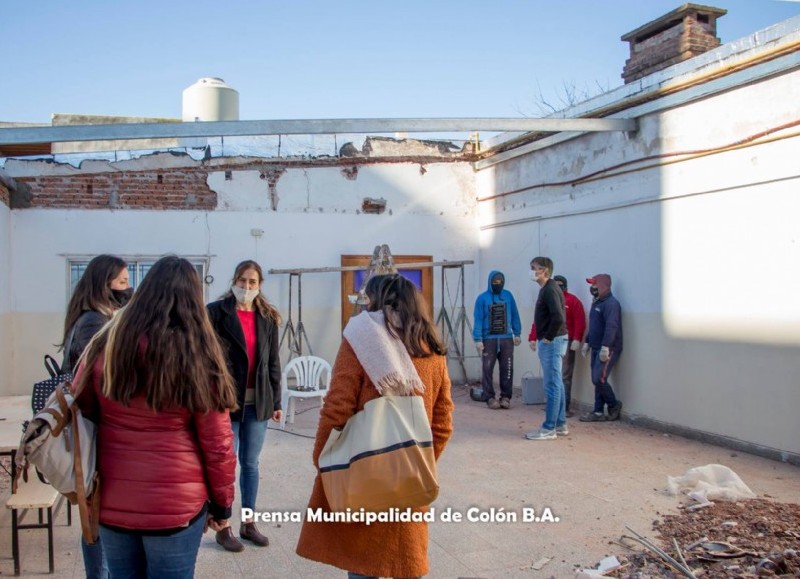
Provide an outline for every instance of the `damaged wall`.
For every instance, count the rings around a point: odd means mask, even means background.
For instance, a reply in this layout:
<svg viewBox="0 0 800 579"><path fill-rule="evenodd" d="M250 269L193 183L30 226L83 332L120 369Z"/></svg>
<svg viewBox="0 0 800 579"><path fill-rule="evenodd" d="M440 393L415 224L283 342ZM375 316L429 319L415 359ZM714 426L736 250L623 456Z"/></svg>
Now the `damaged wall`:
<svg viewBox="0 0 800 579"><path fill-rule="evenodd" d="M167 253L210 257L210 271L215 281L206 287L208 301L218 298L228 288L235 264L244 259L255 258L267 269L338 267L341 254L370 254L376 245L387 243L394 254L430 254L437 260L469 260L476 256L474 171L467 162L436 163L398 162L360 164L352 179L342 171L356 165L336 165L326 160L280 163L237 158L200 162L166 153L123 162L84 161L79 168L42 161L6 160L5 169L17 181L31 186L30 206L4 212L10 228L10 245L1 255L12 255L10 290L2 294L16 296L2 334L13 346L7 349L14 358L13 370L0 377L0 394L27 393L34 380L41 379L41 357L60 341L68 294L67 257L110 253L125 256L157 256ZM303 321L314 352L332 361L340 343L339 304L342 283L338 273L303 275ZM265 293L288 316L288 275L274 275L266 277ZM386 199L386 210L380 214L362 214L363 199L367 197ZM178 201L169 185L181 178L186 184ZM468 267L467 294L476 291ZM434 272L435 296L440 299L438 271ZM86 183L104 183L86 194ZM263 236L253 237L250 230L263 230ZM297 324L297 303L293 303L293 319ZM42 272L51 272L42 283Z"/></svg>

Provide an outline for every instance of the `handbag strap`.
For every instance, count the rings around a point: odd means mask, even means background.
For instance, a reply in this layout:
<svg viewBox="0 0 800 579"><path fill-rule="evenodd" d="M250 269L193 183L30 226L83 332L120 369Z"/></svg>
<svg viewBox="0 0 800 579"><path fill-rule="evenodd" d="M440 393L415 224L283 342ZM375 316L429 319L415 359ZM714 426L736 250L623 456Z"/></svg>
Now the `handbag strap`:
<svg viewBox="0 0 800 579"><path fill-rule="evenodd" d="M62 361L61 370L66 371L74 371L70 363L70 359L71 349L74 337L77 329L79 319L75 324L74 324L69 333L66 341L64 345L64 356Z"/></svg>
<svg viewBox="0 0 800 579"><path fill-rule="evenodd" d="M92 504L90 506L84 483L84 475L82 459L81 438L79 421L84 418L79 415L75 404L72 405L71 412L73 426L74 446L73 450L76 497L82 527L83 537L88 544L95 544L98 535L99 501L97 490L99 481L97 472L93 473L94 484Z"/></svg>
<svg viewBox="0 0 800 579"><path fill-rule="evenodd" d="M62 373L62 369L54 358L48 354L44 354L44 365L51 378L55 378Z"/></svg>

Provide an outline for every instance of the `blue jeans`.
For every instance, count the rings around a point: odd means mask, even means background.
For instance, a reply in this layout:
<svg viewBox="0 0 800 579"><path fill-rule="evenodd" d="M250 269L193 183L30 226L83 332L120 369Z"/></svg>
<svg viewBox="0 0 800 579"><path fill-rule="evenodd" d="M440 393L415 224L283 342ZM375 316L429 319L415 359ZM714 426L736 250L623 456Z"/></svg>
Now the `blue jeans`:
<svg viewBox="0 0 800 579"><path fill-rule="evenodd" d="M557 337L549 344L540 339L537 345L538 354L543 372L543 383L546 399L545 420L541 428L552 430L566 423L566 412L565 408L566 402L564 385L562 375L562 368L563 356L567 353L568 339L567 335Z"/></svg>
<svg viewBox="0 0 800 579"><path fill-rule="evenodd" d="M493 375L495 364L499 360L499 381L501 397L512 399L514 338L483 338L484 349L482 355L482 385L484 401L495 397L493 385Z"/></svg>
<svg viewBox="0 0 800 579"><path fill-rule="evenodd" d="M605 405L610 409L616 407L618 402L616 398L611 385L608 381L609 376L620 355L620 351L611 351L609 361L603 362L599 359L599 349L592 348L591 355L591 373L592 381L595 387L595 395L594 412L603 414Z"/></svg>
<svg viewBox="0 0 800 579"><path fill-rule="evenodd" d="M255 405L245 405L241 421L231 421L234 440L234 450L238 456L240 467L240 482L241 504L242 508L249 508L255 510L259 479L259 458L266 435L268 420L258 421L256 416Z"/></svg>
<svg viewBox="0 0 800 579"><path fill-rule="evenodd" d="M185 529L168 536L158 536L119 532L101 525L100 534L112 579L137 579L143 577L165 579L191 579L194 575L195 566L206 517L201 515L194 523Z"/></svg>
<svg viewBox="0 0 800 579"><path fill-rule="evenodd" d="M94 545L88 545L81 536L81 543L85 573L87 579L109 579L109 568L103 551L102 542L99 538Z"/></svg>

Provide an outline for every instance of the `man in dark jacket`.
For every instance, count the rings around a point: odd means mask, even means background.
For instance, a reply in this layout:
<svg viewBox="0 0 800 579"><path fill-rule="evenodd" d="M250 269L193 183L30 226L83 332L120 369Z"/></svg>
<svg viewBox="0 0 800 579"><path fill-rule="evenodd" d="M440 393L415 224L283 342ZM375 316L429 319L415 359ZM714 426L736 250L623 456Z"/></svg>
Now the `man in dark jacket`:
<svg viewBox="0 0 800 579"><path fill-rule="evenodd" d="M540 286L534 314L534 324L536 328L538 340L536 346L543 373L544 392L546 397L545 420L540 429L526 434L525 438L529 440L549 440L556 439L557 435L567 435L568 431L566 423L564 386L562 376L562 361L567 349L568 336L566 326L565 302L563 294L557 283L551 278L553 271L553 261L549 258L540 256L533 259L530 263L532 280Z"/></svg>
<svg viewBox="0 0 800 579"><path fill-rule="evenodd" d="M564 296L566 317L566 326L568 334L569 347L562 361L562 379L564 384L566 417L570 418L574 414L570 411L571 393L571 388L574 370L575 353L580 349L586 330L586 314L583 306L579 299L573 294L568 292L568 287L566 277L556 274L553 279L559 286ZM529 343L532 350L536 352L538 339L534 321L529 334Z"/></svg>
<svg viewBox="0 0 800 579"><path fill-rule="evenodd" d="M623 403L617 399L608 378L622 351L623 343L621 320L621 306L611 292L611 277L607 274L598 274L585 280L591 284L590 292L593 297L589 318L589 331L581 353L585 356L591 348L591 369L592 381L595 387L595 400L593 412L581 416L580 421L589 422L619 419ZM607 407L608 413L607 417L604 411Z"/></svg>

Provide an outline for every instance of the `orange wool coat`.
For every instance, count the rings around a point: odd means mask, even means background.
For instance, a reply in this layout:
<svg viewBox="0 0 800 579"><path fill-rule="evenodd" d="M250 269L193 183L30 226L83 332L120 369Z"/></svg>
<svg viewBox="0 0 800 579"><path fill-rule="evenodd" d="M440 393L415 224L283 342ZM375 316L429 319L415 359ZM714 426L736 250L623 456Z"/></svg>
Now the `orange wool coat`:
<svg viewBox="0 0 800 579"><path fill-rule="evenodd" d="M428 523L373 523L368 526L363 523L337 523L304 521L296 551L302 557L368 576L389 577L418 577L428 574ZM343 339L333 370L330 390L325 399L320 418L313 455L314 464L318 467L319 456L332 428L342 428L351 416L364 408L365 403L380 396L360 365L350 344ZM436 355L426 358L412 358L413 363L425 387L423 398L432 430L435 455L438 459L452 433L452 415L453 405L445 357ZM330 510L318 472L308 505L310 509Z"/></svg>

